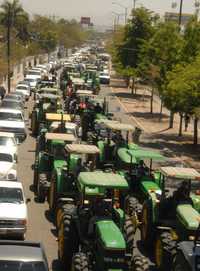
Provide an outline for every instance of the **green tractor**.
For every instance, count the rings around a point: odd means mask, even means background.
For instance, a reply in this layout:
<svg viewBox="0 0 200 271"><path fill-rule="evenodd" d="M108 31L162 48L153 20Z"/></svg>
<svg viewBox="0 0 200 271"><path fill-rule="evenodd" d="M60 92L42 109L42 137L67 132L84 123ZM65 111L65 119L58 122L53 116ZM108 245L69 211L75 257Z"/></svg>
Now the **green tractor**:
<svg viewBox="0 0 200 271"><path fill-rule="evenodd" d="M174 258L172 267L172 271L199 271L200 269L200 247L199 232L198 232L195 238L195 240L188 241L184 241L179 244L178 247L176 255Z"/></svg>
<svg viewBox="0 0 200 271"><path fill-rule="evenodd" d="M97 135L97 145L100 150L100 162L102 166L108 165L112 165L115 166L117 159L117 153L118 149L123 147L128 148L134 148L136 147L134 143L129 143L129 138L130 132L134 132L134 128L132 125L128 124L124 124L114 120L105 121L103 120L101 121L104 125L105 133L102 138L101 135ZM102 132L102 130L99 131Z"/></svg>
<svg viewBox="0 0 200 271"><path fill-rule="evenodd" d="M75 271L79 271L94 270L98 271L119 270L148 270L148 264L142 256L133 257L133 252L134 234L132 224L129 217L125 215L122 209L118 208L118 204L115 199L114 194L114 189L124 190L128 189L128 184L124 178L117 174L100 172L81 172L78 177L79 200L77 206L71 204L67 206L58 230L58 252L59 258L65 267Z"/></svg>
<svg viewBox="0 0 200 271"><path fill-rule="evenodd" d="M98 95L98 94L100 90L100 82L99 77L97 71L92 69L88 69L84 74L84 79L88 89L92 90L93 94Z"/></svg>
<svg viewBox="0 0 200 271"><path fill-rule="evenodd" d="M45 133L44 141L42 145L36 155L35 159L34 172L34 180L33 185L39 202L44 202L47 196L48 196L48 192L50 187L50 182L52 178L52 172L57 169L59 169L67 165L66 159L67 160L66 156L65 145L72 142L76 141L76 138L71 134Z"/></svg>
<svg viewBox="0 0 200 271"><path fill-rule="evenodd" d="M117 152L117 161L116 166L117 172L121 175L125 177L129 184L129 188L128 193L119 195L120 201L126 213L132 218L135 230L141 223L141 217L142 205L144 201L148 199L149 195L149 191L154 190L158 191L160 189L158 181L159 177L159 172L153 170L153 162L162 162L166 158L159 153L151 150L146 150L136 145L131 149L123 148L119 148ZM149 161L149 165L145 164L144 161L147 162Z"/></svg>
<svg viewBox="0 0 200 271"><path fill-rule="evenodd" d="M141 239L145 247L154 247L155 262L158 268L162 270L169 270L171 266L173 257L176 254L178 242L185 241L195 237L200 222L198 222L200 209L200 174L195 169L180 167L161 167L159 177L157 176L158 189L149 187L149 198L144 202L141 217Z"/></svg>
<svg viewBox="0 0 200 271"><path fill-rule="evenodd" d="M65 165L53 169L49 193L49 207L52 212L54 212L56 219L56 225L59 225L60 217L62 213L65 208L65 203L70 201L76 203L77 199L78 192L77 185L77 177L80 171L95 171L98 165L97 157L98 159L99 150L96 146L83 144L66 144L65 149L67 155Z"/></svg>
<svg viewBox="0 0 200 271"><path fill-rule="evenodd" d="M62 111L62 106L59 95L49 94L41 94L36 101L32 112L31 115L31 126L32 134L34 135L38 135L40 129L40 125L45 122L45 114L48 113L58 113Z"/></svg>

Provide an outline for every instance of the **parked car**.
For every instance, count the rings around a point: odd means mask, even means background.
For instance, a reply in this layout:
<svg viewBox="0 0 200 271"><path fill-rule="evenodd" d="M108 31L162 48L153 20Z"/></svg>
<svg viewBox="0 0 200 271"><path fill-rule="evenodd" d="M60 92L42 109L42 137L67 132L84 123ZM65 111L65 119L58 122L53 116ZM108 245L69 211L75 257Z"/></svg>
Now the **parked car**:
<svg viewBox="0 0 200 271"><path fill-rule="evenodd" d="M25 140L27 135L26 133L25 122L22 111L14 109L6 108L0 108L0 131L7 132L11 132L15 134L15 138L20 142L24 141Z"/></svg>
<svg viewBox="0 0 200 271"><path fill-rule="evenodd" d="M6 96L4 98L8 100L16 100L22 102L24 105L25 100L24 96L21 92L20 94L17 92L13 93L6 94Z"/></svg>
<svg viewBox="0 0 200 271"><path fill-rule="evenodd" d="M4 98L0 105L1 108L10 108L14 109L23 110L24 108L24 107L23 103L17 100L12 100Z"/></svg>
<svg viewBox="0 0 200 271"><path fill-rule="evenodd" d="M0 132L0 147L5 147L13 154L14 158L14 159L17 163L18 157L18 152L17 139L16 141L15 137L14 133L12 133Z"/></svg>
<svg viewBox="0 0 200 271"><path fill-rule="evenodd" d="M5 240L0 240L0 270L7 271L15 270L16 271L49 271L47 259L44 248L42 244L37 242L23 241L17 241L9 240L11 241Z"/></svg>
<svg viewBox="0 0 200 271"><path fill-rule="evenodd" d="M26 203L31 200L26 200L24 194L23 187L21 182L1 181L0 184L0 236L7 237L15 237L13 238L24 240L27 229L27 222L28 218L27 209L27 205Z"/></svg>
<svg viewBox="0 0 200 271"><path fill-rule="evenodd" d="M26 100L28 100L30 96L31 90L31 88L25 84L18 84L16 88L17 93L18 92L21 92L25 97Z"/></svg>
<svg viewBox="0 0 200 271"><path fill-rule="evenodd" d="M16 161L14 156L13 151L8 148L4 146L0 146L0 181L4 180L5 181L17 181L17 180Z"/></svg>

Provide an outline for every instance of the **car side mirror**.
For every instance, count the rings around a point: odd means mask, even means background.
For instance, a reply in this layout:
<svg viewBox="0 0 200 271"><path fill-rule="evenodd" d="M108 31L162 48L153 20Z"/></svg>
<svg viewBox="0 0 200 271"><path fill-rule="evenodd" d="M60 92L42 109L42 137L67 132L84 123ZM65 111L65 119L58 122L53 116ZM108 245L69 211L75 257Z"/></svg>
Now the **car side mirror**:
<svg viewBox="0 0 200 271"><path fill-rule="evenodd" d="M28 198L26 199L26 203L28 203L32 201L30 200L32 199Z"/></svg>

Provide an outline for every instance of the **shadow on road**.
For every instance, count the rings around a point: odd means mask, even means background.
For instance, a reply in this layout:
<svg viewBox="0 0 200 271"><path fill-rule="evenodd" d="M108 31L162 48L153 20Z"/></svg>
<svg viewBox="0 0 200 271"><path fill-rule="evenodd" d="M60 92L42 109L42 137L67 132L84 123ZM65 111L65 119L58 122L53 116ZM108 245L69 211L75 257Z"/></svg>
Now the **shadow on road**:
<svg viewBox="0 0 200 271"><path fill-rule="evenodd" d="M137 118L150 119L158 119L156 120L160 121L160 119L167 119L170 117L166 114L162 114L160 117L160 113L156 113L144 112L135 112L131 113L126 113L130 116L133 116Z"/></svg>
<svg viewBox="0 0 200 271"><path fill-rule="evenodd" d="M62 270L62 266L59 260L57 259L56 259L52 261L52 271L58 271Z"/></svg>

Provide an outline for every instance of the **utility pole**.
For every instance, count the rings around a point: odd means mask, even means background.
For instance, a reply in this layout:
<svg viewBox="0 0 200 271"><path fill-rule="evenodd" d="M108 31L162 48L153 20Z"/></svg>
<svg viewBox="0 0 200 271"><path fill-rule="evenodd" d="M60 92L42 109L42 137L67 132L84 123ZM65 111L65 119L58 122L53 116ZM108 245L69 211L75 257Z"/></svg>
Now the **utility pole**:
<svg viewBox="0 0 200 271"><path fill-rule="evenodd" d="M183 0L180 0L180 4L179 17L179 27L181 27L182 19L182 12L183 4Z"/></svg>
<svg viewBox="0 0 200 271"><path fill-rule="evenodd" d="M133 7L134 11L136 7L136 1L138 0L133 0Z"/></svg>
<svg viewBox="0 0 200 271"><path fill-rule="evenodd" d="M9 6L9 8L7 26L7 36L6 34L7 42L7 81L8 93L10 93L11 85L11 76L10 59L10 40L11 32L12 16L12 12L10 8Z"/></svg>
<svg viewBox="0 0 200 271"><path fill-rule="evenodd" d="M127 22L127 7L125 7L125 26Z"/></svg>

